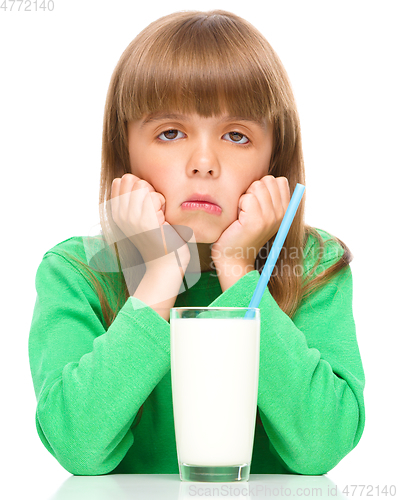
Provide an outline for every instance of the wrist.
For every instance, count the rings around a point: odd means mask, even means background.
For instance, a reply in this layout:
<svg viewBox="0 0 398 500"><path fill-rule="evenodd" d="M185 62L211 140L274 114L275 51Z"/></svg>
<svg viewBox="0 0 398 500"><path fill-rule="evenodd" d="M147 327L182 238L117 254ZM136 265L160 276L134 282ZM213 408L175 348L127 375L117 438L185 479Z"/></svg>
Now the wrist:
<svg viewBox="0 0 398 500"><path fill-rule="evenodd" d="M216 270L230 276L234 274L238 275L243 273L246 274L254 270L255 266L253 262L250 262L245 260L233 259L227 259L225 260L213 261L215 266Z"/></svg>
<svg viewBox="0 0 398 500"><path fill-rule="evenodd" d="M228 261L221 261L215 262L216 269L221 288L223 292L234 284L240 279L247 274L255 269L254 264L246 261L234 261L230 260Z"/></svg>
<svg viewBox="0 0 398 500"><path fill-rule="evenodd" d="M188 261L176 251L165 255L160 258L156 259L145 264L146 266L146 272L152 274L166 273L167 275L170 271L172 272L176 269L180 269L184 274L188 265L189 261Z"/></svg>

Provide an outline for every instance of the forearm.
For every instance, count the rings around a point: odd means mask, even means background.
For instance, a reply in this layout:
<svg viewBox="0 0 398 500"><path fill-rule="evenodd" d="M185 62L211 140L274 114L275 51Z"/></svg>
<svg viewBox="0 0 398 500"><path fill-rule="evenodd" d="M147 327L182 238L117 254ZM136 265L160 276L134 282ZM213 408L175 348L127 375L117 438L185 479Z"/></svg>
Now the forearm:
<svg viewBox="0 0 398 500"><path fill-rule="evenodd" d="M163 257L153 265L147 266L147 270L133 296L148 305L164 319L169 322L170 314L170 310L174 305L179 292L187 265L183 264L180 265L180 261L176 257L174 252Z"/></svg>
<svg viewBox="0 0 398 500"><path fill-rule="evenodd" d="M58 337L51 342L58 343L59 357L75 357L76 361L64 362L51 360L45 362L60 365L59 375L44 388L39 396L36 416L39 435L46 447L70 473L87 475L107 473L117 466L133 443L133 435L131 427L138 410L170 368L170 357L167 348L170 327L149 308L136 309L132 299L128 299L107 331L95 338L91 351L81 356L81 346L89 334L96 335L93 327L86 334L83 328L73 328L72 321L66 318L66 322L70 323L70 342L75 348L75 354L65 338ZM48 377L55 377L47 367ZM53 350L53 358L57 357L57 351ZM49 345L47 356L51 354ZM76 339L80 333L81 339Z"/></svg>
<svg viewBox="0 0 398 500"><path fill-rule="evenodd" d="M106 331L99 314L100 304L98 296L83 275L62 256L50 254L43 259L36 276L37 297L29 337L29 360L38 404L36 415L38 433L43 443L64 468L73 474L104 474L114 469L124 457L134 440L131 427L139 409L170 369L170 326L157 314L138 299L131 297L126 301Z"/></svg>
<svg viewBox="0 0 398 500"><path fill-rule="evenodd" d="M254 270L254 264L246 262L236 262L229 261L225 262L219 262L215 265L222 292L224 292L236 283L240 279L248 273Z"/></svg>
<svg viewBox="0 0 398 500"><path fill-rule="evenodd" d="M261 321L262 337L260 344L260 359L258 405L263 426L278 454L293 472L303 474L324 474L333 468L356 444L361 426L359 419L359 407L362 413L363 400L359 384L354 386L352 374L331 365L329 361L325 360L318 349L308 347L304 334L299 330L287 316L278 321L276 307L267 291L268 299L261 302Z"/></svg>
<svg viewBox="0 0 398 500"><path fill-rule="evenodd" d="M364 427L364 402L363 397L364 377L355 334L355 328L351 308L351 279L345 279L350 272L348 267L302 305L294 317L295 322L280 309L267 287L260 302L261 320L260 357L258 405L263 426L277 454L289 469L297 473L310 475L324 473L332 468L358 443ZM234 286L232 290L228 290L211 303L210 307L243 307L248 305L248 298L252 295L260 277L257 273L250 273Z"/></svg>

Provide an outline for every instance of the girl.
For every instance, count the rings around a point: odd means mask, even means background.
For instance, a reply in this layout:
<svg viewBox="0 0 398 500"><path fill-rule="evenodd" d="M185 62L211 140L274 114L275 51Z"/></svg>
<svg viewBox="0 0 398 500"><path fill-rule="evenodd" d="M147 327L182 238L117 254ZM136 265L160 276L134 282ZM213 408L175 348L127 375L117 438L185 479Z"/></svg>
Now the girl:
<svg viewBox="0 0 398 500"><path fill-rule="evenodd" d="M248 306L296 183L305 183L299 119L290 84L282 64L264 37L250 23L227 11L177 12L153 22L130 43L121 57L111 79L104 117L100 202L101 234L93 238L73 237L53 247L44 256L36 275L37 296L29 338L30 365L37 400L36 427L43 444L67 471L79 475L134 473L178 474L170 382L169 309L174 306ZM303 197L260 305L261 317L260 366L257 415L251 473L271 473L316 475L328 472L357 445L364 429L364 375L357 343L352 308L351 254L345 244L325 231L305 225ZM195 203L201 195L211 203Z"/></svg>

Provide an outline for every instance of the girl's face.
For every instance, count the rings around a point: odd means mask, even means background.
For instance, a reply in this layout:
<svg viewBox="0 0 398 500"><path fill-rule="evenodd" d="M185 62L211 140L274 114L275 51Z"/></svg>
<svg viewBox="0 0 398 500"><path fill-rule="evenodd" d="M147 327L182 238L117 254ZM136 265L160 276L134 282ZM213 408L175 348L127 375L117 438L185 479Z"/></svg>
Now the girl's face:
<svg viewBox="0 0 398 500"><path fill-rule="evenodd" d="M166 221L172 225L184 225L193 229L196 243L213 243L218 240L223 231L238 218L238 202L251 183L267 175L272 151L273 137L272 125L264 119L261 123L223 115L216 117L204 118L197 115L156 114L148 121L148 116L128 123L128 142L131 173L148 182L166 198L165 215ZM197 193L211 196L222 210L218 215L201 210L184 210L181 205Z"/></svg>

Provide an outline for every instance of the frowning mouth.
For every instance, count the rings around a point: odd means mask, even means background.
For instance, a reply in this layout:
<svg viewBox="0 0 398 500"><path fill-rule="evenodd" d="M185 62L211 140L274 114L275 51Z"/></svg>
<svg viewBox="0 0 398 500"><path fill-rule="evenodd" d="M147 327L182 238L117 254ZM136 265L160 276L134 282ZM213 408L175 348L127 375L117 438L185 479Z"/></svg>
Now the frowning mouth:
<svg viewBox="0 0 398 500"><path fill-rule="evenodd" d="M201 210L211 214L217 215L221 215L222 209L217 205L209 202L199 201L188 201L182 203L181 208L184 210Z"/></svg>
<svg viewBox="0 0 398 500"><path fill-rule="evenodd" d="M203 193L205 194L197 193L193 193L190 197L185 200L184 203L187 202L206 202L214 205L219 206L216 199L212 196L209 194Z"/></svg>

